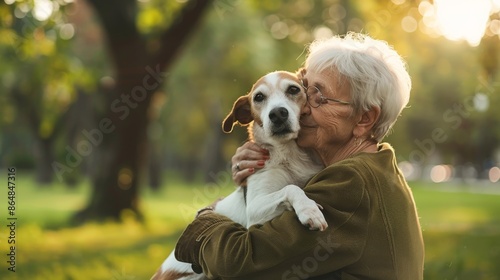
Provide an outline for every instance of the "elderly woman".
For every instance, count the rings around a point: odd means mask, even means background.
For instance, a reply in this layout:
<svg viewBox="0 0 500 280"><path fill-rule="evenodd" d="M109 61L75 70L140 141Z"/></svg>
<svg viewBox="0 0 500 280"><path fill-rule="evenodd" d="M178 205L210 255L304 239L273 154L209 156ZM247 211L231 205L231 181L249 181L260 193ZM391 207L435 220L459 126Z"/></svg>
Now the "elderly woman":
<svg viewBox="0 0 500 280"><path fill-rule="evenodd" d="M326 231L310 231L299 222L292 210L262 225L246 228L208 210L202 213L185 231L178 242L176 255L179 260L191 263L211 278L234 279L423 279L424 249L420 226L412 194L397 164L393 148L389 144L380 142L388 132L408 102L411 82L402 59L387 43L359 34L351 33L343 37L337 37L312 43L305 64L304 86L307 90L308 102L302 109L300 133L297 142L301 147L311 150L323 163L326 168L310 179L304 190L307 196L323 206L323 213L329 225ZM266 152L255 144L248 142L238 149L232 160L233 165L239 167L232 176L238 184L258 169L266 158Z"/></svg>

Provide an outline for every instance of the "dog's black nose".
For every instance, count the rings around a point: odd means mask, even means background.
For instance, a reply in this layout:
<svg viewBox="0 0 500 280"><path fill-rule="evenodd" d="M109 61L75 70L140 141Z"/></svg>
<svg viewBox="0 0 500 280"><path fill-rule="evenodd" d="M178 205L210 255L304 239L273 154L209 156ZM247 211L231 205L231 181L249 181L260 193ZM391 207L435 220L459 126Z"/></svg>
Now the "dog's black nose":
<svg viewBox="0 0 500 280"><path fill-rule="evenodd" d="M288 119L288 116L289 114L287 109L283 107L279 107L271 110L269 114L269 117L273 124L280 124L284 122Z"/></svg>

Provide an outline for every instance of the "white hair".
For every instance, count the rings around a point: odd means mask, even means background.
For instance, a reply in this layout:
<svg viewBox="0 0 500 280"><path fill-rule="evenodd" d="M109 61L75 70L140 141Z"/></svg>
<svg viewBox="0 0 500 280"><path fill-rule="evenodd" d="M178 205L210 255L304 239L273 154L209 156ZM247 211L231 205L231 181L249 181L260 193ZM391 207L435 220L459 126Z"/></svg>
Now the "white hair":
<svg viewBox="0 0 500 280"><path fill-rule="evenodd" d="M370 110L374 106L379 107L381 112L378 120L373 127L373 137L379 142L385 137L408 102L411 88L411 80L406 68L406 63L396 51L384 41L374 39L366 35L355 33L349 33L342 37L338 36L313 42L309 47L309 52L305 64L306 70L321 72L327 69L339 74L336 86L343 80L348 80L353 107L357 112Z"/></svg>

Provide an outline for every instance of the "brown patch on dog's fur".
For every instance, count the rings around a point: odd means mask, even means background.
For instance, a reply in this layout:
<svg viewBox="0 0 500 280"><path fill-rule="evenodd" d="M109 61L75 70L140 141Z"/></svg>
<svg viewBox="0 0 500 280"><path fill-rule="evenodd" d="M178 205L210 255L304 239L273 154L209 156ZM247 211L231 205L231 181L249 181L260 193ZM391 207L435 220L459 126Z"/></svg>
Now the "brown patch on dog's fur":
<svg viewBox="0 0 500 280"><path fill-rule="evenodd" d="M304 76L306 72L305 68L300 68L296 73L284 72L279 72L279 74L282 79L286 79L293 80L300 84L301 86L301 91L305 93L303 94L298 95L298 99L301 103L298 104L305 104L306 101L307 103L307 94L306 96L304 87L307 87L307 81L303 81Z"/></svg>
<svg viewBox="0 0 500 280"><path fill-rule="evenodd" d="M254 124L261 126L263 126L263 122L258 114L252 111L253 118L254 120Z"/></svg>
<svg viewBox="0 0 500 280"><path fill-rule="evenodd" d="M300 84L301 84L301 82L298 77L297 74L295 74L288 72L279 72L278 75L283 79L287 79L294 80Z"/></svg>
<svg viewBox="0 0 500 280"><path fill-rule="evenodd" d="M164 272L161 271L161 267L150 280L174 280L179 279L186 276L193 275L193 273L188 273L184 272L184 273L174 271L170 271L168 270Z"/></svg>

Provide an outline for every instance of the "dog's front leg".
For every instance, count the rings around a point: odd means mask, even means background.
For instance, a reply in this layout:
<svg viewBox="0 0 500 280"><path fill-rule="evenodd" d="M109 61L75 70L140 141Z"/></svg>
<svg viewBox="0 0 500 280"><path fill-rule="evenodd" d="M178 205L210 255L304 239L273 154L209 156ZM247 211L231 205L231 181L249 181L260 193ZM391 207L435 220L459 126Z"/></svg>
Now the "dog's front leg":
<svg viewBox="0 0 500 280"><path fill-rule="evenodd" d="M322 207L313 200L307 197L303 190L299 187L295 185L288 185L283 189L286 193L286 198L293 208L302 224L309 227L309 229L313 230L317 230L324 231L328 226L323 214L321 211Z"/></svg>
<svg viewBox="0 0 500 280"><path fill-rule="evenodd" d="M290 210L292 208L294 209L300 221L303 225L307 226L312 230L325 230L328 226L318 204L307 197L301 188L295 185L287 185L287 186L273 193L257 196L248 203L247 210L248 225L261 224L275 217L280 214L286 209Z"/></svg>

